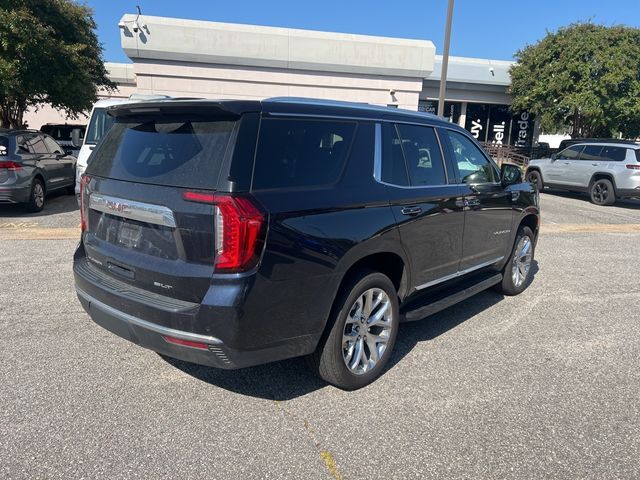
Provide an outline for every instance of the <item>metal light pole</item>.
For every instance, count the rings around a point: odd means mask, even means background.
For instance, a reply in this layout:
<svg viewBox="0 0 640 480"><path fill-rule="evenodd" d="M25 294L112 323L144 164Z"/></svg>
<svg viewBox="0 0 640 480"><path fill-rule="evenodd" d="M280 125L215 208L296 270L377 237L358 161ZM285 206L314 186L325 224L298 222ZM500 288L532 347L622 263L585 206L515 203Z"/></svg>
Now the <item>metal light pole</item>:
<svg viewBox="0 0 640 480"><path fill-rule="evenodd" d="M448 3L447 17L445 33L444 48L442 62L441 77L439 91L439 100L437 114L438 116L442 117L444 113L444 106L446 90L447 73L448 69L449 52L451 32L452 19L454 3L454 0L449 0Z"/></svg>

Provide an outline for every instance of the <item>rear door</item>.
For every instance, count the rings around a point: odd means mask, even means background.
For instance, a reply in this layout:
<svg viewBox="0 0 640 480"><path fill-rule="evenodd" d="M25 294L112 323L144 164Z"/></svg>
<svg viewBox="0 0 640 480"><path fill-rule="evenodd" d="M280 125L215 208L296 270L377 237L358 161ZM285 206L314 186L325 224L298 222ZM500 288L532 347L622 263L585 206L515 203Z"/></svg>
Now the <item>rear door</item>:
<svg viewBox="0 0 640 480"><path fill-rule="evenodd" d="M464 201L464 235L460 271L472 270L495 263L503 259L507 253L513 220L512 193L501 185L497 167L473 140L467 135L461 132L448 129L441 129L443 138L458 171L458 176L463 185Z"/></svg>
<svg viewBox="0 0 640 480"><path fill-rule="evenodd" d="M208 288L213 269L215 252L214 207L210 202L201 203L199 199L208 199L216 189L221 171L233 149L233 142L239 122L237 116L216 115L212 107L209 113L172 113L169 107L164 112L145 115L119 117L104 139L94 151L86 173L90 181L85 191L83 209L87 214L87 224L83 239L87 256L92 266L118 279L149 291L191 302L200 302Z"/></svg>
<svg viewBox="0 0 640 480"><path fill-rule="evenodd" d="M445 165L442 149L434 128L429 126L386 122L377 128L381 135L381 165L376 174L377 179L388 186L388 193L392 209L399 228L401 239L411 263L412 279L415 288L421 289L455 276L458 271L461 257L464 222L463 201L461 190Z"/></svg>
<svg viewBox="0 0 640 480"><path fill-rule="evenodd" d="M605 165L605 160L602 156L603 145L590 144L585 146L580 153L578 161L571 161L571 177L575 184L582 187L588 187L590 180L594 173L595 173Z"/></svg>
<svg viewBox="0 0 640 480"><path fill-rule="evenodd" d="M18 138L18 150L23 156L23 160L28 160L30 164L40 169L44 174L46 184L45 189L50 190L57 188L63 178L60 166L55 157L50 153L45 144L44 135L33 133L25 133Z"/></svg>

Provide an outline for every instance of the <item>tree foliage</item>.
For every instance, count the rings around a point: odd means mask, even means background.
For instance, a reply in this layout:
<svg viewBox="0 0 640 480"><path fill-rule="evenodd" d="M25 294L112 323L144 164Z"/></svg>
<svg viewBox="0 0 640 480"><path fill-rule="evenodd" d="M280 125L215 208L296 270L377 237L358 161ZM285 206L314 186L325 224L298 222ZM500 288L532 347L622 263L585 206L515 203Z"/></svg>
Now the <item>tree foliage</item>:
<svg viewBox="0 0 640 480"><path fill-rule="evenodd" d="M89 8L69 0L0 0L0 126L16 128L21 125L24 111L29 107L49 102L55 109L64 109L72 117L90 108L97 98L97 91L101 88L112 89L116 86L108 79L102 58L102 47L98 41L95 31L96 26Z"/></svg>
<svg viewBox="0 0 640 480"><path fill-rule="evenodd" d="M511 69L513 104L513 110L527 110L535 114L540 121L542 129L547 132L568 131L575 137L608 137L622 133L623 137L634 138L640 136L640 29L621 26L608 27L589 23L577 23L561 29L554 33L549 32L542 40L519 51L515 55L517 62Z"/></svg>

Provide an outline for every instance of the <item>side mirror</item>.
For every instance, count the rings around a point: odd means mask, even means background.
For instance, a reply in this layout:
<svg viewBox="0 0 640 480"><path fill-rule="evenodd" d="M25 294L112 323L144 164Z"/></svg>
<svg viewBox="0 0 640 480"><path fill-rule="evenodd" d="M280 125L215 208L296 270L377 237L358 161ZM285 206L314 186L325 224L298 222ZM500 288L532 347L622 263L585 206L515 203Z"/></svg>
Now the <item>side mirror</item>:
<svg viewBox="0 0 640 480"><path fill-rule="evenodd" d="M523 178L522 171L518 166L511 164L504 163L501 167L501 183L503 187L505 187L516 184L521 183Z"/></svg>
<svg viewBox="0 0 640 480"><path fill-rule="evenodd" d="M80 134L81 132L79 128L74 128L71 133L71 142L73 146L77 148L81 147L82 142L81 142L80 138Z"/></svg>
<svg viewBox="0 0 640 480"><path fill-rule="evenodd" d="M551 160L553 161L557 160L557 154L555 153L551 155Z"/></svg>

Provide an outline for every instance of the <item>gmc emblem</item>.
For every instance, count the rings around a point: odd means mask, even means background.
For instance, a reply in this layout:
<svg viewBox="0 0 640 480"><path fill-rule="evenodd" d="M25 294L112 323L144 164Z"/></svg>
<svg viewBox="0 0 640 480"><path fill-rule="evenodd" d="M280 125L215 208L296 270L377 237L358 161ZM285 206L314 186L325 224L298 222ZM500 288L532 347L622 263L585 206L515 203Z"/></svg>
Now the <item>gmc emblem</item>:
<svg viewBox="0 0 640 480"><path fill-rule="evenodd" d="M107 200L106 202L106 206L111 210L118 212L123 212L127 210L128 210L129 206L128 204L120 202L116 202Z"/></svg>

